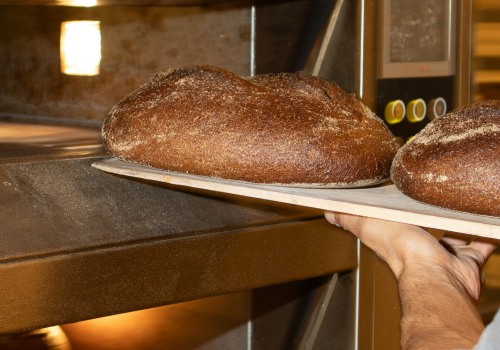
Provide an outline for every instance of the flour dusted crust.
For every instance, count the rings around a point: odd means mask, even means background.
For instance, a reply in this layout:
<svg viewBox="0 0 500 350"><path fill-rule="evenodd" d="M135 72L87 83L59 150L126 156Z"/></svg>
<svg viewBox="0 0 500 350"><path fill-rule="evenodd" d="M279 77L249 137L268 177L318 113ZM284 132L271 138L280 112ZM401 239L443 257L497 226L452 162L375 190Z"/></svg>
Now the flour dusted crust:
<svg viewBox="0 0 500 350"><path fill-rule="evenodd" d="M144 85L113 107L105 119L102 132L104 144L110 154L131 162L166 170L248 182L311 187L356 187L376 184L388 180L390 165L398 147L394 137L381 120L352 95L346 93L333 83L300 73L283 73L243 77L218 67L208 66L193 66L158 72Z"/></svg>
<svg viewBox="0 0 500 350"><path fill-rule="evenodd" d="M487 101L474 104L436 119L428 125L408 143L400 149L394 160L391 171L391 177L398 189L409 197L428 204L459 211L492 216L500 216L500 101Z"/></svg>

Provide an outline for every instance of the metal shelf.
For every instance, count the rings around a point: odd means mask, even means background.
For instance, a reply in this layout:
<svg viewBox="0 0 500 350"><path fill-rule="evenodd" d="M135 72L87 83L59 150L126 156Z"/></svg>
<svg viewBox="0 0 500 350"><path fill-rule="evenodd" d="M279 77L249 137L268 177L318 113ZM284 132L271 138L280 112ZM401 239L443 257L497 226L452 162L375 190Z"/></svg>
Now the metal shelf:
<svg viewBox="0 0 500 350"><path fill-rule="evenodd" d="M204 5L216 3L226 2L229 0L143 0L96 0L95 6L121 5L126 6L132 5L143 6L191 6ZM83 1L73 0L14 0L16 1L8 0L0 0L0 5L40 5L61 6L65 6L86 7L88 6L82 6Z"/></svg>
<svg viewBox="0 0 500 350"><path fill-rule="evenodd" d="M0 239L0 302L1 309L0 334L20 331L164 305L315 277L339 271L349 271L357 266L354 236L328 225L321 212L226 196L215 196L202 192L186 192L174 187L163 187L108 174L90 167L99 157L77 159L41 160L0 164L0 195L5 204L0 212L1 231Z"/></svg>

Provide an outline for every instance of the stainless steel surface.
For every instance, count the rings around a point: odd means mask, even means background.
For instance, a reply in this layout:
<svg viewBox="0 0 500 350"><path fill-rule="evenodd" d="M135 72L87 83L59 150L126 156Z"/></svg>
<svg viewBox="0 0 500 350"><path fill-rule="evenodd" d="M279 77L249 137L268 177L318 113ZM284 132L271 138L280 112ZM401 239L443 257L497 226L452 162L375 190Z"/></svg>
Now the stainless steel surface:
<svg viewBox="0 0 500 350"><path fill-rule="evenodd" d="M358 278L358 292L357 349L401 349L400 338L400 324L401 312L399 295L396 278L385 262L380 259L375 253L365 246L360 244Z"/></svg>
<svg viewBox="0 0 500 350"><path fill-rule="evenodd" d="M315 294L310 297L310 306L308 311L305 315L303 324L297 337L295 344L294 349L299 350L310 350L314 348L319 331L324 322L326 312L337 284L339 278L338 274L332 274L320 289L319 287Z"/></svg>
<svg viewBox="0 0 500 350"><path fill-rule="evenodd" d="M355 325L356 321L355 298L356 290L355 273L350 271L343 273L339 273L335 288L330 289L331 275L323 276L309 280L308 286L298 283L292 283L258 289L253 292L252 325L253 341L249 349L255 350L266 349L272 350L279 349L294 349L299 344L305 344L306 340L302 331L311 321L310 316L319 313L323 316L320 322L314 324L315 332L314 349L344 350L355 349ZM317 296L323 294L326 289L332 292L325 310L318 310ZM294 314L299 317L290 317Z"/></svg>
<svg viewBox="0 0 500 350"><path fill-rule="evenodd" d="M305 71L309 71L311 75L318 76L325 65L324 62L327 50L332 42L334 33L336 32L338 33L340 29L338 24L341 11L344 4L344 0L336 0L334 4L330 18L326 27L324 36L319 43L318 51L313 59L306 63Z"/></svg>
<svg viewBox="0 0 500 350"><path fill-rule="evenodd" d="M0 118L0 164L19 162L24 162L68 158L98 156L106 154L102 145L99 127L91 127L32 123L25 123L9 121L2 121Z"/></svg>
<svg viewBox="0 0 500 350"><path fill-rule="evenodd" d="M303 70L305 57L309 49L310 42L316 35L316 27L321 26L324 9L323 3L329 3L330 0L311 1L307 0L295 0L291 1L257 1L254 7L255 21L255 36L251 38L254 46L255 74Z"/></svg>
<svg viewBox="0 0 500 350"><path fill-rule="evenodd" d="M250 7L245 0L236 3L228 2L206 6L100 6L89 8L62 6L4 6L0 8L0 40L2 51L0 58L0 79L6 83L0 85L0 114L6 113L63 119L102 121L112 106L150 79L153 74L166 69L189 65L202 64L217 65L247 76L250 71ZM101 59L99 75L89 77L61 74L60 57L61 23L73 20L85 20L100 21L101 37Z"/></svg>
<svg viewBox="0 0 500 350"><path fill-rule="evenodd" d="M329 276L265 287L253 290L229 294L129 313L90 320L62 326L75 350L106 350L115 349L126 350L167 348L172 349L191 349L208 350L231 349L264 350L291 349L298 336L302 324L307 321L307 315L314 312L315 303L311 299L331 280ZM353 312L354 300L351 296L356 292L351 282L350 273L341 273L332 294L328 308L320 325L326 337L317 337L314 349L342 350L353 349L352 343L354 323Z"/></svg>
<svg viewBox="0 0 500 350"><path fill-rule="evenodd" d="M229 0L97 0L93 1L71 0L0 0L0 5L39 5L62 6L86 7L93 6L120 5L153 6L188 6L203 5L231 1Z"/></svg>
<svg viewBox="0 0 500 350"><path fill-rule="evenodd" d="M323 11L328 12L328 17L317 32L316 40L310 51L304 66L307 72L335 82L344 89L355 94L369 106L373 106L376 82L376 59L375 55L376 39L376 3L369 1L346 1L338 0L331 3L323 3Z"/></svg>
<svg viewBox="0 0 500 350"><path fill-rule="evenodd" d="M244 291L197 300L100 318L75 323L61 326L71 342L72 350L160 350L164 349L183 350L195 349L200 350L242 350L247 349L247 345L252 342L251 331L248 321L250 315L251 295L250 291Z"/></svg>
<svg viewBox="0 0 500 350"><path fill-rule="evenodd" d="M358 1L348 1L339 0L331 2L318 2L318 7L322 10L320 11L326 18L316 15L316 21L320 22L315 34L314 41L308 54L304 66L304 70L309 73L335 82L344 89L359 96L361 90L359 84L362 77L358 76L360 62L360 45L359 30L360 22Z"/></svg>
<svg viewBox="0 0 500 350"><path fill-rule="evenodd" d="M357 72L358 94L360 98L366 105L374 110L376 110L377 100L379 92L377 88L377 49L377 34L378 30L377 23L377 2L366 0L360 0L357 9L357 32L359 43L359 63Z"/></svg>
<svg viewBox="0 0 500 350"><path fill-rule="evenodd" d="M378 77L383 78L417 78L437 76L438 77L456 75L457 33L457 4L455 0L449 0L445 2L429 2L424 4L393 0L383 0L378 13L380 25L378 29L378 49L379 54L378 67ZM416 32L420 41L412 41L412 35L414 38ZM435 41L425 40L432 37Z"/></svg>
<svg viewBox="0 0 500 350"><path fill-rule="evenodd" d="M473 81L472 76L472 45L473 41L472 26L472 12L473 0L464 0L458 2L458 17L461 25L457 26L457 73L454 96L455 94L456 106L463 106L468 104L471 102Z"/></svg>
<svg viewBox="0 0 500 350"><path fill-rule="evenodd" d="M25 157L13 157L7 152L0 163L0 196L6 204L0 210L0 283L3 287L0 291L0 333L36 328L239 291L353 269L356 265L354 240L351 235L332 228L322 217L321 213L288 206L277 206L267 202L245 200L235 197L209 195L203 192L186 192L173 187L162 187L106 174L89 166L97 157L66 158L60 154L35 154L28 152ZM12 139L17 148L25 144L42 149L51 143L49 135L41 132L48 129L41 126L32 128L33 135L25 140L21 135ZM65 127L55 127L58 141ZM69 132L66 141L79 140L76 136Z"/></svg>

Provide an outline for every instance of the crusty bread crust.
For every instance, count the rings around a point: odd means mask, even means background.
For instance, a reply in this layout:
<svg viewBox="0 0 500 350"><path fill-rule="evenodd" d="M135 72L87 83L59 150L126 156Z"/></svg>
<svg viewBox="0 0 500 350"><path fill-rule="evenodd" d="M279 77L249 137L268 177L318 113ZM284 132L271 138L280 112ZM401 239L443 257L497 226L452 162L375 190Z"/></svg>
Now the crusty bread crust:
<svg viewBox="0 0 500 350"><path fill-rule="evenodd" d="M391 171L391 178L399 190L413 199L429 204L459 211L492 216L500 216L500 101L487 101L474 104L441 117L430 123L408 143L400 149L394 160Z"/></svg>
<svg viewBox="0 0 500 350"><path fill-rule="evenodd" d="M218 67L208 66L192 66L158 72L151 80L113 107L104 122L102 133L104 144L110 154L128 161L166 170L248 182L313 187L355 187L375 184L388 180L390 165L398 147L394 137L381 120L352 95L345 92L333 83L301 73L289 73L258 75L253 77L243 77Z"/></svg>

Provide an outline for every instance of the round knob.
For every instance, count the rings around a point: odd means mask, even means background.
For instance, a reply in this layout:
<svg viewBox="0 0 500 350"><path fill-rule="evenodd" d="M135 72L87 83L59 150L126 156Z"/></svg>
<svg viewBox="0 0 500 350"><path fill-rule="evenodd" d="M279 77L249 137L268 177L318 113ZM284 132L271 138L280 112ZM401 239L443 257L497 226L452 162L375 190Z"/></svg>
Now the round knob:
<svg viewBox="0 0 500 350"><path fill-rule="evenodd" d="M385 119L388 124L395 124L400 122L404 119L406 111L405 105L403 101L401 100L395 100L390 102L386 105L384 115L385 115Z"/></svg>
<svg viewBox="0 0 500 350"><path fill-rule="evenodd" d="M413 123L422 121L425 118L427 110L426 104L424 100L419 98L420 99L416 99L412 100L408 103L407 110L407 117L408 121Z"/></svg>
<svg viewBox="0 0 500 350"><path fill-rule="evenodd" d="M431 121L447 113L447 105L445 99L441 97L437 97L439 98L432 99L428 104L428 117Z"/></svg>

